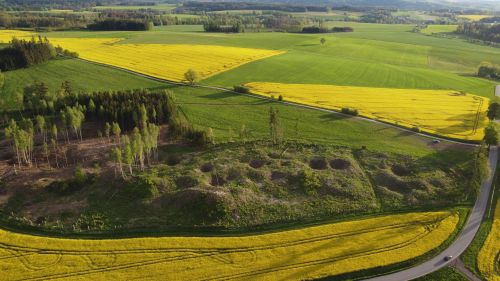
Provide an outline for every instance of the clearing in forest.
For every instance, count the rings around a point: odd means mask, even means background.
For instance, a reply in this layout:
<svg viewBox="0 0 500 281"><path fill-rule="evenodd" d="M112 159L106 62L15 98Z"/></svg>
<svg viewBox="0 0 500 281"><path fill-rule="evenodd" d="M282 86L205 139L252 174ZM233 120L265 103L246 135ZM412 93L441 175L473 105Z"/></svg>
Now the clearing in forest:
<svg viewBox="0 0 500 281"><path fill-rule="evenodd" d="M264 81L245 84L252 93L269 97L277 97L281 95L284 100L297 103L340 111L343 108L358 109L359 115L389 123L405 127L417 129L421 131L446 137L457 139L478 141L482 139L484 135L483 129L487 123L486 113L488 108L489 99L482 97L450 90L436 90L402 89L345 86L327 85L270 83Z"/></svg>
<svg viewBox="0 0 500 281"><path fill-rule="evenodd" d="M61 278L69 278L81 280L152 279L167 277L171 280L256 280L301 280L339 274L397 263L417 257L430 251L442 244L454 231L459 220L458 214L450 211L400 214L347 222L336 223L293 230L248 236L222 237L162 237L95 240L49 238L15 233L0 230L0 257L2 261L2 280L27 280Z"/></svg>

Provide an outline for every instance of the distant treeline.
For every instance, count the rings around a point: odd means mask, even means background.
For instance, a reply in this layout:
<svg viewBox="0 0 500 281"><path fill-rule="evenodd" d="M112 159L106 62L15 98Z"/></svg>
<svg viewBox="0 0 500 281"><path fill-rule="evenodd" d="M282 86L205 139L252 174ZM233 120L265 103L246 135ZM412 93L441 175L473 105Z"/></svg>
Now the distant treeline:
<svg viewBox="0 0 500 281"><path fill-rule="evenodd" d="M269 3L241 2L191 2L185 2L182 7L175 9L179 12L194 12L213 11L236 10L269 10L289 12L305 12L310 11L325 12L329 10L326 6L304 5L279 4Z"/></svg>
<svg viewBox="0 0 500 281"><path fill-rule="evenodd" d="M112 18L108 19L100 20L88 25L87 28L94 31L143 31L152 29L152 23L144 20L132 19L116 19Z"/></svg>
<svg viewBox="0 0 500 281"><path fill-rule="evenodd" d="M342 32L352 32L354 31L353 28L349 27L334 27L330 29L323 27L312 26L308 27L303 27L302 29L302 33L313 33L311 34L319 33L323 33Z"/></svg>
<svg viewBox="0 0 500 281"><path fill-rule="evenodd" d="M493 24L495 25L480 23L466 23L459 25L456 32L472 38L491 42L500 43L500 24Z"/></svg>
<svg viewBox="0 0 500 281"><path fill-rule="evenodd" d="M0 49L0 70L5 71L27 67L45 62L56 57L56 50L46 38L39 37L36 40L34 36L31 40L21 40L14 38L13 39L8 47Z"/></svg>
<svg viewBox="0 0 500 281"><path fill-rule="evenodd" d="M204 27L204 31L209 32L215 32L234 33L238 33L243 32L243 28L241 24L238 22L232 25L228 26L219 25L218 23L211 21L209 21L203 25Z"/></svg>
<svg viewBox="0 0 500 281"><path fill-rule="evenodd" d="M74 28L84 28L88 22L94 20L94 16L90 14L86 15L70 13L63 13L58 15L47 13L26 12L10 13L0 12L0 26L7 28L33 28L37 29L42 28L54 28L59 29Z"/></svg>

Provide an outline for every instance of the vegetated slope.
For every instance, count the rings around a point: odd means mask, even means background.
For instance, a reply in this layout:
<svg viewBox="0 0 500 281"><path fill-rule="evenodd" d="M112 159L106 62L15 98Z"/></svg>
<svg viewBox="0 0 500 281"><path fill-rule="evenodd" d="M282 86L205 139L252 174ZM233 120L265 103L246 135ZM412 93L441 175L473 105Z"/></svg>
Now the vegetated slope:
<svg viewBox="0 0 500 281"><path fill-rule="evenodd" d="M454 91L436 90L421 90L355 87L326 85L266 83L261 81L245 84L253 93L269 97L281 96L287 101L331 109L339 111L343 108L356 109L363 116L406 127L413 128L427 132L452 138L477 141L482 139L484 135L483 129L488 123L486 114L488 107L489 99Z"/></svg>
<svg viewBox="0 0 500 281"><path fill-rule="evenodd" d="M214 130L216 141L221 142L236 138L242 125L246 126L249 131L249 139L260 139L268 136L268 115L269 107L273 106L279 109L286 139L292 137L302 140L326 144L344 145L349 147L358 148L364 145L371 149L415 155L427 155L446 148L448 144L428 145L429 139L409 134L401 134L400 130L388 128L385 126L359 120L346 119L342 116L309 109L302 109L270 101L264 101L256 98L221 92L217 90L185 87L173 87L107 67L98 66L82 61L65 59L54 61L28 69L5 72L6 82L3 95L5 101L3 109L18 109L20 105L14 98L16 92L22 93L24 87L31 84L36 80L47 84L51 92L57 91L63 81L69 81L75 90L90 91L97 89L107 89L116 90L120 89L168 87L174 91L179 102L182 110L193 124L202 128L210 127ZM298 134L294 133L297 126Z"/></svg>
<svg viewBox="0 0 500 281"><path fill-rule="evenodd" d="M61 85L65 81L69 81L72 88L77 91L120 90L142 88L154 88L162 86L163 84L125 72L72 59L59 59L28 68L5 72L5 84L0 97L4 104L0 104L0 110L6 109L11 110L18 109L20 105L20 101L16 98L16 93L22 93L24 88L35 81L44 82L48 87L50 92L55 92Z"/></svg>
<svg viewBox="0 0 500 281"><path fill-rule="evenodd" d="M500 280L500 200L496 201L496 206L494 220L492 224L491 231L488 236L480 252L478 258L478 267L481 272L486 279L493 281Z"/></svg>
<svg viewBox="0 0 500 281"><path fill-rule="evenodd" d="M50 238L20 234L0 230L0 251L2 259L2 272L4 280L66 278L103 280L116 279L154 279L167 277L171 280L221 280L244 279L274 280L279 279L300 280L344 273L401 262L421 255L439 246L452 234L459 220L458 214L450 212L428 212L426 213L412 213L330 224L267 234L231 237L188 237L134 238L115 240L78 240Z"/></svg>
<svg viewBox="0 0 500 281"><path fill-rule="evenodd" d="M282 224L375 213L383 211L413 208L453 206L465 203L474 192L470 187L470 176L467 172L472 162L466 159L444 160L443 156L437 159L432 156L419 158L364 150L352 150L347 148L304 144L291 142L281 147L275 147L266 142L252 142L245 144L224 144L208 149L192 151L181 144L161 147L158 161L143 171L130 172L128 166L123 178L116 174L116 166L103 147L116 145L103 139L90 139L71 147L77 149L70 157L68 163L82 159L87 174L85 184L76 184L73 176L75 167L62 167L50 173L42 167L18 171L17 176L12 176L1 188L4 204L0 203L1 216L23 225L29 219L39 228L60 231L127 231L135 229L217 228L250 228L265 225ZM95 159L96 149L101 156L98 169L89 159ZM0 169L5 169L4 163L0 163ZM66 146L61 145L60 150L64 151ZM100 219L91 219L95 215Z"/></svg>

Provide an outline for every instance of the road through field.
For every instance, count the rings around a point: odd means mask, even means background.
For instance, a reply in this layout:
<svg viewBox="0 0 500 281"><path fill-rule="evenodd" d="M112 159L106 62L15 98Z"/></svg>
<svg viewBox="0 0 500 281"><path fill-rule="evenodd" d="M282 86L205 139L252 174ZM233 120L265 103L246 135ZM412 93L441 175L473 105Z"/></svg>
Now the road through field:
<svg viewBox="0 0 500 281"><path fill-rule="evenodd" d="M480 193L468 219L459 236L450 246L432 259L413 267L397 272L365 280L369 281L402 281L415 279L436 271L450 264L464 252L472 241L479 228L488 205L489 197L491 191L494 174L497 166L498 156L498 147L491 147L489 155L489 164L491 172L488 178L482 183ZM443 260L447 256L453 256L451 260L447 261Z"/></svg>
<svg viewBox="0 0 500 281"><path fill-rule="evenodd" d="M403 127L394 125L374 119L358 116L354 116L345 114L334 110L312 106L308 105L285 101L281 101L281 103L302 108L311 109L349 117L349 118L353 118L383 125L388 127L393 128L427 138L446 142L468 146L477 146L477 144L468 142L463 140L454 140L420 132L418 133L410 129L407 129ZM97 65L108 67L119 70L145 78L170 85L185 86L193 86L185 83L173 81L152 76L116 66L111 65L78 58L78 60ZM204 85L197 85L192 87L211 89L242 95L265 100L271 100L269 98L252 94L247 94L236 92L231 89L216 86Z"/></svg>

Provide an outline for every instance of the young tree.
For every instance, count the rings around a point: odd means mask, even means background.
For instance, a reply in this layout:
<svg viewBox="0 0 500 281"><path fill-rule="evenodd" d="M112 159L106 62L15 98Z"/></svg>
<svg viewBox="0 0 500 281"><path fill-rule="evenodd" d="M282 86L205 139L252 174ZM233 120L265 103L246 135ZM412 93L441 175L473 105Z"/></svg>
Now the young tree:
<svg viewBox="0 0 500 281"><path fill-rule="evenodd" d="M132 166L134 161L134 157L129 138L127 135L125 135L121 138L123 138L123 144L124 146L123 151L125 163L126 163L129 169L130 176L131 175L133 175L133 171Z"/></svg>
<svg viewBox="0 0 500 281"><path fill-rule="evenodd" d="M44 156L46 157L47 163L50 168L50 165L51 167L49 158L50 154L50 151L48 145L46 141L43 142L43 148L42 146Z"/></svg>
<svg viewBox="0 0 500 281"><path fill-rule="evenodd" d="M207 131L207 142L212 145L215 145L215 139L214 135L213 130L210 126Z"/></svg>
<svg viewBox="0 0 500 281"><path fill-rule="evenodd" d="M321 45L324 45L326 43L326 39L325 38L321 38L320 41Z"/></svg>
<svg viewBox="0 0 500 281"><path fill-rule="evenodd" d="M118 143L121 144L120 136L121 132L121 129L118 123L114 122L113 123L112 128L112 132L114 136L115 136Z"/></svg>
<svg viewBox="0 0 500 281"><path fill-rule="evenodd" d="M185 80L190 84L193 85L197 83L200 79L199 75L195 70L191 69L189 69L184 75Z"/></svg>
<svg viewBox="0 0 500 281"><path fill-rule="evenodd" d="M279 145L282 143L283 139L283 133L278 114L278 110L276 110L272 107L270 107L269 116L269 120L270 136L271 140L274 145Z"/></svg>
<svg viewBox="0 0 500 281"><path fill-rule="evenodd" d="M46 122L44 117L39 115L37 115L35 119L36 119L36 126L38 130L38 132L42 135L44 144L46 141Z"/></svg>
<svg viewBox="0 0 500 281"><path fill-rule="evenodd" d="M52 138L51 139L51 144L54 152L56 164L56 167L59 168L58 159L58 154L57 143L56 139Z"/></svg>
<svg viewBox="0 0 500 281"><path fill-rule="evenodd" d="M493 122L490 122L486 128L484 130L485 134L484 139L485 142L488 146L489 147L492 145L498 145L498 133L497 128Z"/></svg>
<svg viewBox="0 0 500 281"><path fill-rule="evenodd" d="M122 152L120 148L119 147L115 147L112 149L112 153L113 159L121 174L122 178L125 178L125 174L124 174L122 165L123 161L122 156ZM115 176L116 174L116 167L115 169Z"/></svg>
<svg viewBox="0 0 500 281"><path fill-rule="evenodd" d="M142 130L146 130L147 128L148 120L148 116L147 111L144 105L145 104L141 104L140 108L139 109L139 117L140 125Z"/></svg>
<svg viewBox="0 0 500 281"><path fill-rule="evenodd" d="M107 121L105 124L104 131L104 133L108 140L108 144L110 142L110 138L111 126Z"/></svg>

